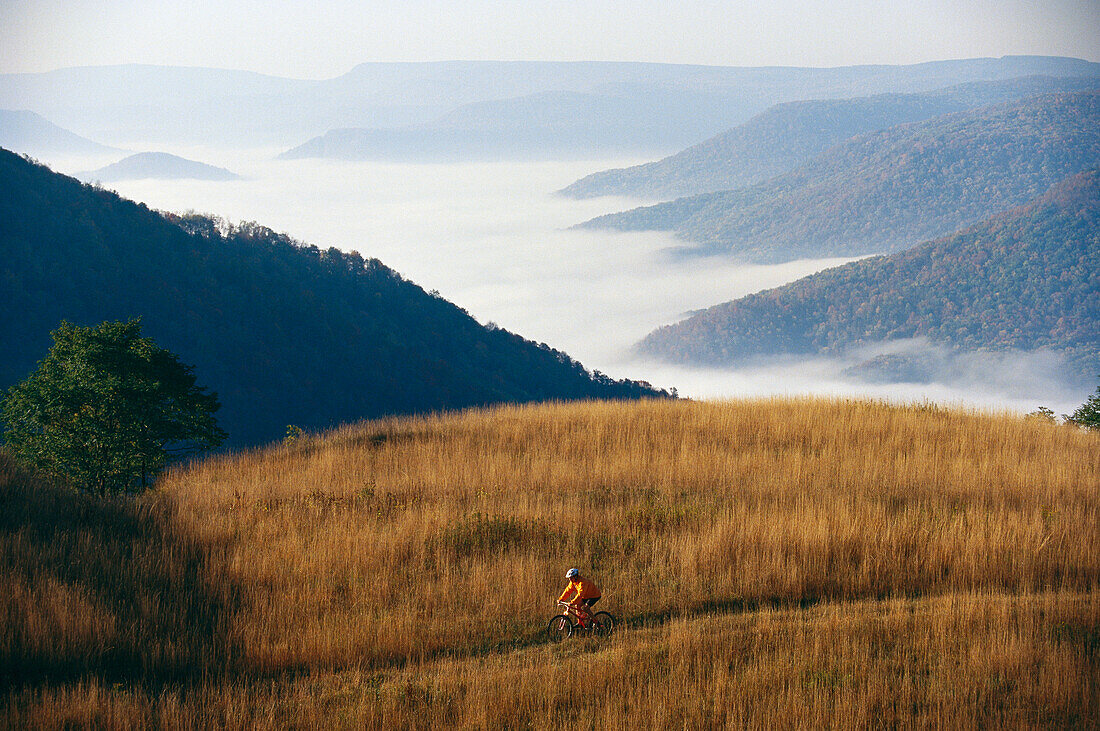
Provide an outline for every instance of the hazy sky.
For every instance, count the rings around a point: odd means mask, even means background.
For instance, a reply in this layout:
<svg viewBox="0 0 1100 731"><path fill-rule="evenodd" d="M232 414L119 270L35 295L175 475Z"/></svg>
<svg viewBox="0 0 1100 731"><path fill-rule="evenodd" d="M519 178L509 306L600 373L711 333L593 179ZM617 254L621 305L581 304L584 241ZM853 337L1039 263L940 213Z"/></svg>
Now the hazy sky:
<svg viewBox="0 0 1100 731"><path fill-rule="evenodd" d="M712 0L309 0L0 0L0 72L43 71L67 66L132 63L204 66L245 69L301 78L332 78L365 61L468 60L618 60L731 65L790 65L829 66L865 63L908 63L939 59L1014 54L1067 55L1100 62L1100 0L774 0L743 2Z"/></svg>

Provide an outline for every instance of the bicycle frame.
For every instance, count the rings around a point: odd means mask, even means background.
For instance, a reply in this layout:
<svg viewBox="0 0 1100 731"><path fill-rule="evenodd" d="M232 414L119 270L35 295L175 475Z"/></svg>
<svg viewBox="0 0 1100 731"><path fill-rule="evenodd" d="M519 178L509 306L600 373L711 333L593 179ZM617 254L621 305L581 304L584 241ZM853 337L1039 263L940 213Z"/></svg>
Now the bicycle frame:
<svg viewBox="0 0 1100 731"><path fill-rule="evenodd" d="M563 608L562 615L569 616L575 618L582 628L588 626L581 621L590 623L595 615L591 612L587 612L587 616L583 615L572 605L566 602L558 600L557 604Z"/></svg>
<svg viewBox="0 0 1100 731"><path fill-rule="evenodd" d="M556 603L561 609L560 613L553 616L548 625L546 630L550 640L556 642L580 632L590 636L608 637L613 633L616 622L615 617L606 611L592 612L590 607L577 607L560 600Z"/></svg>

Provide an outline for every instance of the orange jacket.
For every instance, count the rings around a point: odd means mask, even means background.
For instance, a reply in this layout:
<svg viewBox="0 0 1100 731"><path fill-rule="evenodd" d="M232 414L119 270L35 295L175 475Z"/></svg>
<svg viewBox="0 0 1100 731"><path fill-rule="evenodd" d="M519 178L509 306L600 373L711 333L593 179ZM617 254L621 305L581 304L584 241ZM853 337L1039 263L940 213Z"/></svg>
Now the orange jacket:
<svg viewBox="0 0 1100 731"><path fill-rule="evenodd" d="M570 582L559 598L559 601L567 601L566 596L572 591L576 591L576 596L568 603L575 603L584 599L601 597L601 593L598 587L590 580L582 576L577 580L571 580Z"/></svg>

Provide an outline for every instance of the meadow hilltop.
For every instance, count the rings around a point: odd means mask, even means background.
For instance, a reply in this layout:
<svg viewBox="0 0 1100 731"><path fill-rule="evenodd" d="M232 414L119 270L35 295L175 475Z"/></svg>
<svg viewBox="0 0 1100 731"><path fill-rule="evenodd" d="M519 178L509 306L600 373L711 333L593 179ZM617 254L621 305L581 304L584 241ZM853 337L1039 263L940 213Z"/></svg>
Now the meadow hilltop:
<svg viewBox="0 0 1100 731"><path fill-rule="evenodd" d="M217 457L166 473L155 490L134 500L100 501L42 484L0 462L0 582L11 589L0 596L0 677L5 685L0 725L224 727L560 727L581 717L597 728L625 728L643 717L662 727L848 727L873 720L897 726L1091 726L1100 716L1100 606L1095 599L1100 573L1100 435L1040 420L916 405L798 399L704 403L661 401L550 404L368 422L271 448ZM541 635L570 564L592 573L621 624L615 637L548 644Z"/></svg>

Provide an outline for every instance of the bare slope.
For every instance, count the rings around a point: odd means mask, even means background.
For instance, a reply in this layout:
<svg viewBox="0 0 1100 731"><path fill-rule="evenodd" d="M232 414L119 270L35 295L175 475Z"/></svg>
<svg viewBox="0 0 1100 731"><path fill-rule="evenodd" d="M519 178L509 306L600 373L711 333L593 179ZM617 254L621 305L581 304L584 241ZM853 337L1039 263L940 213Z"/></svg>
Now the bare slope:
<svg viewBox="0 0 1100 731"><path fill-rule="evenodd" d="M857 137L833 148L795 170L765 182L739 190L700 195L592 219L584 227L674 231L695 249L752 261L777 262L797 259L893 252L948 233L1024 203L1072 175L1100 165L1100 92L1049 95L948 115Z"/></svg>

